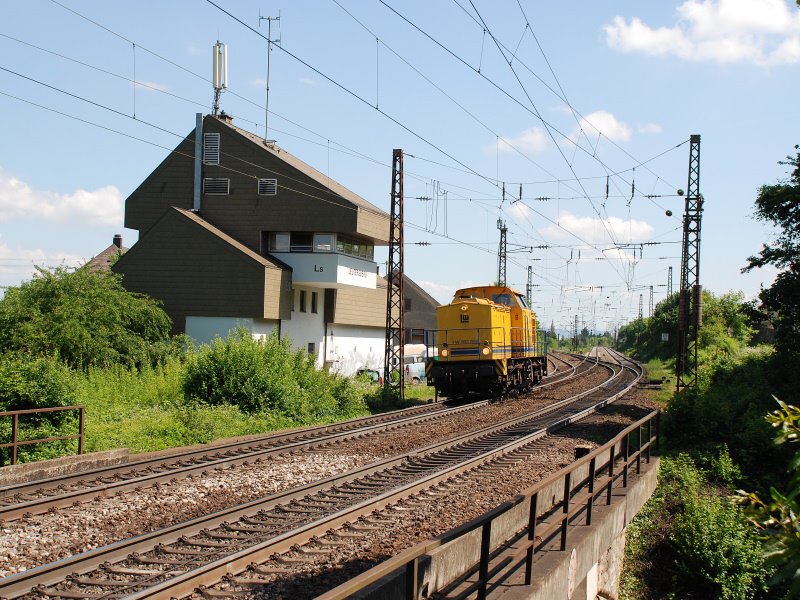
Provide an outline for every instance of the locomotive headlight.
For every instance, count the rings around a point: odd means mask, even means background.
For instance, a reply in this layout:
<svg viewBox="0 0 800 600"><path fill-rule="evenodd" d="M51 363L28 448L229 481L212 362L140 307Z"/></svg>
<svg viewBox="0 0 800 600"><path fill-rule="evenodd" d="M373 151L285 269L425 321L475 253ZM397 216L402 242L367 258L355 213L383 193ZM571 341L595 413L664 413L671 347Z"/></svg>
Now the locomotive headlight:
<svg viewBox="0 0 800 600"><path fill-rule="evenodd" d="M447 348L443 348L440 353L441 356L443 357L447 357L449 353L448 352Z"/></svg>
<svg viewBox="0 0 800 600"><path fill-rule="evenodd" d="M490 353L491 355L491 349L489 346L485 346L482 350L482 354L487 357Z"/></svg>

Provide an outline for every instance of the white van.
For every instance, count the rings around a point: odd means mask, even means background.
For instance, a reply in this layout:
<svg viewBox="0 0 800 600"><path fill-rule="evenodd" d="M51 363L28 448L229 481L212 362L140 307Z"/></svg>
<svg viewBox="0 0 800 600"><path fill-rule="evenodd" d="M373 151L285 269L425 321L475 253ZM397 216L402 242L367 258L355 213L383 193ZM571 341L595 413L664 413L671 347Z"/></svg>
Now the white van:
<svg viewBox="0 0 800 600"><path fill-rule="evenodd" d="M414 385L426 382L425 372L426 348L425 344L406 344L404 347L404 379L405 383Z"/></svg>

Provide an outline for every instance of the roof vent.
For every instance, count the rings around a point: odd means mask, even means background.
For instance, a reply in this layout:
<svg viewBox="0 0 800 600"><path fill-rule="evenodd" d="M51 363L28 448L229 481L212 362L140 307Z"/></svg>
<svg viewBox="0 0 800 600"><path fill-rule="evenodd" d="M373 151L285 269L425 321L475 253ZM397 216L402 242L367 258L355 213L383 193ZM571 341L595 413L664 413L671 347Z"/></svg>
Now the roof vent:
<svg viewBox="0 0 800 600"><path fill-rule="evenodd" d="M211 165L219 165L220 151L220 133L203 133L203 163Z"/></svg>
<svg viewBox="0 0 800 600"><path fill-rule="evenodd" d="M258 196L273 196L277 195L277 179L274 178L270 179L258 179Z"/></svg>
<svg viewBox="0 0 800 600"><path fill-rule="evenodd" d="M229 178L203 178L203 193L211 195L228 195L229 193L230 182Z"/></svg>
<svg viewBox="0 0 800 600"><path fill-rule="evenodd" d="M122 246L122 238L121 234L115 234L113 237L113 245L117 247L117 248L121 248Z"/></svg>

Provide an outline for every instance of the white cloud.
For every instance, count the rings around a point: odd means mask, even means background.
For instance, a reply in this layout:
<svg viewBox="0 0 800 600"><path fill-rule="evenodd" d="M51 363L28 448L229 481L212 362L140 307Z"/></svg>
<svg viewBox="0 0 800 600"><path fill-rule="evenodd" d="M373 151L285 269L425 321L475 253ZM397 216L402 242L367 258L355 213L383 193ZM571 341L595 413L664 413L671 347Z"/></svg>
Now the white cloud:
<svg viewBox="0 0 800 600"><path fill-rule="evenodd" d="M114 186L105 186L94 191L78 190L69 194L61 194L54 192L33 189L28 185L0 168L0 222L16 219L40 219L53 222L77 224L85 226L121 226L123 222L123 200L119 190Z"/></svg>
<svg viewBox="0 0 800 600"><path fill-rule="evenodd" d="M573 237L570 233L578 236L589 243L598 244L610 243L608 231L612 233L615 239L623 239L627 242L638 242L646 240L652 235L654 228L646 222L633 219L625 220L615 217L610 217L602 220L596 217L578 216L568 212L561 212L558 221L559 226L551 225L540 231L544 236L562 239Z"/></svg>
<svg viewBox="0 0 800 600"><path fill-rule="evenodd" d="M580 127L589 140L594 140L597 136L597 131L601 132L604 137L614 141L626 141L630 139L631 135L631 130L630 126L623 122L618 120L612 113L604 110L597 110L580 119ZM572 134L571 139L578 141L578 135L580 130L576 128Z"/></svg>
<svg viewBox="0 0 800 600"><path fill-rule="evenodd" d="M208 49L202 48L198 45L193 43L189 43L186 47L186 51L188 55L197 56L202 55L208 52L210 57L211 48L209 47Z"/></svg>
<svg viewBox="0 0 800 600"><path fill-rule="evenodd" d="M659 124L655 123L644 123L646 124L639 125L637 129L639 133L646 134L657 134L662 132L663 128Z"/></svg>
<svg viewBox="0 0 800 600"><path fill-rule="evenodd" d="M148 91L160 91L165 92L169 90L169 86L165 84L155 83L157 82L141 81L141 80L136 82L136 87L143 90Z"/></svg>
<svg viewBox="0 0 800 600"><path fill-rule="evenodd" d="M491 146L491 152L498 150L502 152L513 152L517 150L524 152L536 154L543 152L548 147L548 137L544 130L538 127L531 127L511 137L502 137Z"/></svg>
<svg viewBox="0 0 800 600"><path fill-rule="evenodd" d="M59 252L48 254L41 249L11 248L5 241L0 241L0 288L6 285L17 285L21 281L30 279L36 272L35 266L40 266L50 268L58 266L76 267L85 263L86 259L69 253ZM2 294L2 289L0 289L0 297Z"/></svg>
<svg viewBox="0 0 800 600"><path fill-rule="evenodd" d="M787 0L685 0L677 9L677 21L673 26L652 27L637 17L632 17L629 22L625 17L617 16L604 29L608 46L618 51L659 56L676 56L684 60L729 63L749 62L761 66L800 63L800 14L795 7L795 3Z"/></svg>
<svg viewBox="0 0 800 600"><path fill-rule="evenodd" d="M251 85L254 87L262 88L262 89L266 87L266 79L262 78L257 78L253 80L251 80Z"/></svg>
<svg viewBox="0 0 800 600"><path fill-rule="evenodd" d="M442 304L450 302L454 295L456 288L451 285L437 283L423 280L417 280L418 285Z"/></svg>
<svg viewBox="0 0 800 600"><path fill-rule="evenodd" d="M315 79L303 77L298 79L298 82L303 85L310 86L314 86L318 85L319 82Z"/></svg>

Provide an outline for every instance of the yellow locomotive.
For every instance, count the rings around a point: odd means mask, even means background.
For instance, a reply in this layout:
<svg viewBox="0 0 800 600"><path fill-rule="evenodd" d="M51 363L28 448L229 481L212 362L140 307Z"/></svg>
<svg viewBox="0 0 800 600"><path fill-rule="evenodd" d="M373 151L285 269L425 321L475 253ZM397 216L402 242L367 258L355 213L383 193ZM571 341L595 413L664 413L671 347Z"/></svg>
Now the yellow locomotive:
<svg viewBox="0 0 800 600"><path fill-rule="evenodd" d="M481 286L458 290L450 304L437 307L437 329L428 333L428 344L437 348L437 355L426 362L426 374L428 385L435 386L437 395L452 397L464 396L473 392L497 398L506 396L509 392L527 391L546 374L546 358L537 338L537 321L535 313L527 306L524 296L506 286Z"/></svg>

